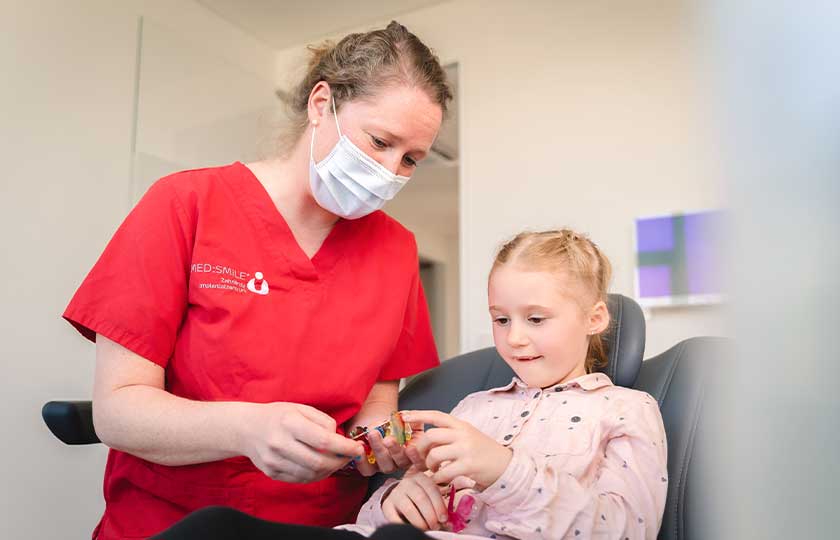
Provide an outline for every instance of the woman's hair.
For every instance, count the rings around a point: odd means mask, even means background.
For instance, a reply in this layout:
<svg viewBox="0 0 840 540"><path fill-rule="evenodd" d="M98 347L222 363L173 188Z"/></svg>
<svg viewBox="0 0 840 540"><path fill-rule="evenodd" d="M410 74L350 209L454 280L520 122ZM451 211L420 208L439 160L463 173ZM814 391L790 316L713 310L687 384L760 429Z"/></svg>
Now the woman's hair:
<svg viewBox="0 0 840 540"><path fill-rule="evenodd" d="M418 87L426 91L432 101L439 105L444 113L452 96L444 71L437 56L413 34L395 20L384 29L347 35L336 44L328 41L318 46L308 46L311 56L306 75L287 98L288 111L291 121L289 128L281 138L281 154L289 151L300 138L308 124L308 102L311 91L318 82L323 81L329 84L337 111L345 102L374 96L385 87L396 84Z"/></svg>
<svg viewBox="0 0 840 540"><path fill-rule="evenodd" d="M561 273L569 278L577 294L574 299L580 304L582 309L587 309L599 301L607 302L607 294L611 276L611 264L596 245L585 235L569 229L534 232L522 232L502 246L496 257L490 274L502 265L513 264L529 269ZM602 337L603 333L590 336L585 367L587 374L607 364L607 353Z"/></svg>

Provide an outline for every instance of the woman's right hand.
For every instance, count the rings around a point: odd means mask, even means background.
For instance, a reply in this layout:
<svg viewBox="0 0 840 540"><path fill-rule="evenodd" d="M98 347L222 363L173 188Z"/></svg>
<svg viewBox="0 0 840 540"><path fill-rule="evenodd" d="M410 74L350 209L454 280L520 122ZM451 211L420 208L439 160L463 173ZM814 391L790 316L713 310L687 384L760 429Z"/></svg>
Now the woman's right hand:
<svg viewBox="0 0 840 540"><path fill-rule="evenodd" d="M431 477L418 471L412 467L393 489L386 496L382 504L383 515L392 523L408 523L421 530L439 530L448 518L447 508L439 486L435 484Z"/></svg>
<svg viewBox="0 0 840 540"><path fill-rule="evenodd" d="M276 402L263 404L251 404L242 431L243 454L250 458L254 465L272 479L286 482L305 483L323 479L342 467L349 461L364 454L363 444L336 433L336 421L328 415L310 406L294 403Z"/></svg>

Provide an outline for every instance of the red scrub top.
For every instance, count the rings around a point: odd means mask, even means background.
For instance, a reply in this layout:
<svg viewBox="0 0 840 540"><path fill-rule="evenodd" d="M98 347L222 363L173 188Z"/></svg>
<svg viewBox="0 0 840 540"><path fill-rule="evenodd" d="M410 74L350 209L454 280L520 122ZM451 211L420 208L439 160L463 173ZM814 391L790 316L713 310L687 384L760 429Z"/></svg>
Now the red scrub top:
<svg viewBox="0 0 840 540"><path fill-rule="evenodd" d="M420 278L416 244L412 234L381 211L357 220L339 220L312 260L305 255L259 180L240 162L227 166L176 173L155 183L122 224L68 306L63 316L91 341L97 332L165 368L166 389L174 395L200 401L294 402L309 405L327 413L340 425L357 413L375 382L410 376L439 364ZM353 521L365 495L367 480L358 475L332 477L309 484L290 484L269 479L245 457L182 467L162 466L113 449L109 452L104 481L105 513L92 537L103 539L144 538L161 531L190 512L208 505L227 505L261 518L290 523L330 526Z"/></svg>

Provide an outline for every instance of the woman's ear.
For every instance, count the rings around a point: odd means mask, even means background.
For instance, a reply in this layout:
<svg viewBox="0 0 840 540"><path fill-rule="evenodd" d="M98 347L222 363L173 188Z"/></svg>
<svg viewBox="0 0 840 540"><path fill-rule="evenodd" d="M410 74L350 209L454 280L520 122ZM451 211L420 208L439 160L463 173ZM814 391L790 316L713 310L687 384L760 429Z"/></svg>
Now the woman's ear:
<svg viewBox="0 0 840 540"><path fill-rule="evenodd" d="M589 326L588 331L589 335L594 335L599 334L604 331L608 327L610 319L610 315L607 307L605 301L598 301L593 307L590 312L588 322Z"/></svg>
<svg viewBox="0 0 840 540"><path fill-rule="evenodd" d="M330 114L331 90L328 84L324 81L319 81L313 88L309 95L308 108L308 119L310 124L317 125L324 120L325 115Z"/></svg>

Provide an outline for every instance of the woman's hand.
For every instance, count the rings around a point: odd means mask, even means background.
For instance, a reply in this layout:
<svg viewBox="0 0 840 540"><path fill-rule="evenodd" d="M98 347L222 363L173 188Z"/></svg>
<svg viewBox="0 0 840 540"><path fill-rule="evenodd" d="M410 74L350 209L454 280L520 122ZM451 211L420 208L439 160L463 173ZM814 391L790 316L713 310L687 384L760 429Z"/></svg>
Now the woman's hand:
<svg viewBox="0 0 840 540"><path fill-rule="evenodd" d="M409 523L420 530L437 530L441 528L441 524L446 523L448 517L446 504L439 488L430 477L414 468L411 468L390 493L386 494L382 504L383 515L392 523Z"/></svg>
<svg viewBox="0 0 840 540"><path fill-rule="evenodd" d="M288 482L303 483L316 481L325 478L346 464L348 460L358 457L357 462L364 459L363 445L336 433L336 422L328 415L310 406L292 403L277 402L264 404L251 404L247 418L243 424L241 436L243 454L250 458L254 465L272 479Z"/></svg>
<svg viewBox="0 0 840 540"><path fill-rule="evenodd" d="M412 441L412 445L423 458L426 466L434 473L433 480L435 484L446 485L459 476L465 476L476 482L476 489L481 490L491 485L500 477L507 467L512 457L512 450L503 446L468 423L438 411L404 411L402 417L413 424L418 423L430 424L436 427L425 432L416 442Z"/></svg>

